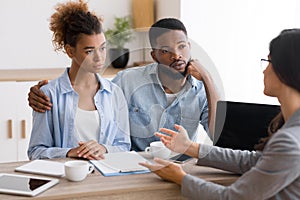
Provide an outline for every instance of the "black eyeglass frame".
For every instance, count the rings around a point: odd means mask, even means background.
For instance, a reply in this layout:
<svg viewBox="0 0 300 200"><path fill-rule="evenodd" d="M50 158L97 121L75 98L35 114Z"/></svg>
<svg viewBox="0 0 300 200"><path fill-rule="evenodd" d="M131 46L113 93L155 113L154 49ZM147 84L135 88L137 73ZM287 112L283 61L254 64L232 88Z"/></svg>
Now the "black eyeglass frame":
<svg viewBox="0 0 300 200"><path fill-rule="evenodd" d="M260 62L260 66L262 70L264 70L268 67L271 62L272 65L272 61L268 59L261 59ZM266 63L267 62L269 63Z"/></svg>
<svg viewBox="0 0 300 200"><path fill-rule="evenodd" d="M272 61L268 59L261 59L261 61L265 61L271 63L272 63Z"/></svg>

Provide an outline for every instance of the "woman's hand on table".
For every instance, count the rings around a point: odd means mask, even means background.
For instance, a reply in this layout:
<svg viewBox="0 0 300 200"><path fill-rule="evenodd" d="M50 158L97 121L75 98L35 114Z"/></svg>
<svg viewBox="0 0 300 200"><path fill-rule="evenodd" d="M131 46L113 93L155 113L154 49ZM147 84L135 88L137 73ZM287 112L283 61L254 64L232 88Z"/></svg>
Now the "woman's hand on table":
<svg viewBox="0 0 300 200"><path fill-rule="evenodd" d="M79 146L70 150L67 155L69 157L79 157L84 158L90 160L97 160L104 159L104 155L103 154L107 151L105 147L94 140L91 140L87 142L79 142Z"/></svg>

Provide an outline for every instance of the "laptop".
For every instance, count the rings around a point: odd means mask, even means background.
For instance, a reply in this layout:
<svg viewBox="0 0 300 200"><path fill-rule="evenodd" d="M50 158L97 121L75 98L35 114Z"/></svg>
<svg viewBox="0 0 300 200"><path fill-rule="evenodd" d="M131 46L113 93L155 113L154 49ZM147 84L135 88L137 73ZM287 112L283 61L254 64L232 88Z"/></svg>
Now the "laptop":
<svg viewBox="0 0 300 200"><path fill-rule="evenodd" d="M258 143L260 139L268 135L267 130L270 122L280 111L280 106L278 105L261 104L253 103L242 102L226 101L217 101L215 132L213 143L216 146L227 148L237 149L244 150L254 150L254 145Z"/></svg>

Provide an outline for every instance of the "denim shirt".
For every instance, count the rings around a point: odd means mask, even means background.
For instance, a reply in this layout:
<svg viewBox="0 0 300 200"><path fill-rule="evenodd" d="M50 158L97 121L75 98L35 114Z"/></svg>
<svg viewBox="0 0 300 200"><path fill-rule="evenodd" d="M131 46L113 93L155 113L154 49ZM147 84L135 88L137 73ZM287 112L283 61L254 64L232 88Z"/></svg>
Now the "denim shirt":
<svg viewBox="0 0 300 200"><path fill-rule="evenodd" d="M206 96L205 89L203 82L198 80L191 76L188 77L187 84L172 103L168 105L166 94L158 77L158 66L156 62L143 67L131 68L121 71L117 75L112 81L118 85L122 89L128 104L131 135L132 149L138 151L142 151L153 141L160 139L153 135L157 131L162 127L168 128L174 130L174 124L178 124L183 126L187 129L190 139L195 140L197 139L197 129L200 122L206 131L208 131L208 104Z"/></svg>
<svg viewBox="0 0 300 200"><path fill-rule="evenodd" d="M78 106L79 96L72 87L68 75L69 69L66 69L62 76L42 87L41 89L50 99L53 105L52 109L43 113L33 111L33 124L29 146L28 155L30 159L59 158L64 158L70 149L78 146L78 141L74 129L75 114ZM104 145L108 152L125 151L130 150L131 145L128 118L128 108L123 93L119 87L107 80L96 75L95 75L100 83L101 87L94 96L94 102L98 112L101 122L101 126L98 135L98 143Z"/></svg>

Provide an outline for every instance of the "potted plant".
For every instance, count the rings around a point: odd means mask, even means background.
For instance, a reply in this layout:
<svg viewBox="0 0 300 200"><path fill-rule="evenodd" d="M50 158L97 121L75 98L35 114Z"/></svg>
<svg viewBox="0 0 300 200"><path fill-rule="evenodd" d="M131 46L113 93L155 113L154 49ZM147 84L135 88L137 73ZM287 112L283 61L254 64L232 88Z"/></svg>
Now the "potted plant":
<svg viewBox="0 0 300 200"><path fill-rule="evenodd" d="M107 37L108 44L111 48L109 50L109 55L111 63L112 66L116 68L123 68L127 65L129 58L129 50L128 48L124 48L124 45L132 39L131 22L129 15L124 17L116 17L115 19L114 26L112 29L108 29L105 33L106 39Z"/></svg>

